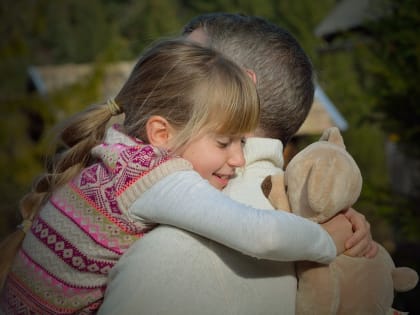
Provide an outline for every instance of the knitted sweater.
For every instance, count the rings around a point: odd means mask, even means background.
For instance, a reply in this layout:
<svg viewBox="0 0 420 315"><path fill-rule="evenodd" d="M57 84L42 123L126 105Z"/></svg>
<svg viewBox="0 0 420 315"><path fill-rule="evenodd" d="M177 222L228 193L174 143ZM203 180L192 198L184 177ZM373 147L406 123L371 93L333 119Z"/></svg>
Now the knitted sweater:
<svg viewBox="0 0 420 315"><path fill-rule="evenodd" d="M41 210L25 238L8 277L1 301L1 307L5 314L90 314L95 312L103 299L108 273L125 251L138 239L156 225L152 221L134 219L128 211L133 202L160 179L175 171L191 169L191 165L185 160L178 158L170 158L166 152L126 136L115 127L111 127L107 132L104 143L94 148L91 153L97 162L86 168L76 177L55 192Z"/></svg>

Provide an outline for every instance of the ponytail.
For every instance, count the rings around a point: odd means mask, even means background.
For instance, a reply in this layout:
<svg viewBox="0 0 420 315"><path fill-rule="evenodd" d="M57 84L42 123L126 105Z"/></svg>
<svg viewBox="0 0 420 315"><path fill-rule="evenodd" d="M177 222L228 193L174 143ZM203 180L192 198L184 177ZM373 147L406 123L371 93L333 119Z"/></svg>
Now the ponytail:
<svg viewBox="0 0 420 315"><path fill-rule="evenodd" d="M24 196L20 202L20 212L23 221L14 232L7 236L0 244L0 291L2 290L8 273L25 236L42 206L48 199L54 190L66 183L92 162L90 152L92 148L100 143L104 137L105 129L112 116L115 116L121 113L121 108L113 101L108 101L106 104L94 105L75 115L58 127L58 136L55 142L56 146L60 142L64 147L64 151L55 153L51 162L51 167L47 168L46 172L36 179L33 184L31 191Z"/></svg>

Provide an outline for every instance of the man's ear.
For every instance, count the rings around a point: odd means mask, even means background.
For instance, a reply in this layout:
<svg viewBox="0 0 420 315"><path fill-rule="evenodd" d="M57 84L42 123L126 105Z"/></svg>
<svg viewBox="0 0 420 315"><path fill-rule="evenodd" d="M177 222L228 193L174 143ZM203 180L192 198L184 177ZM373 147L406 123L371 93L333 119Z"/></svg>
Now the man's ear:
<svg viewBox="0 0 420 315"><path fill-rule="evenodd" d="M245 70L248 75L252 80L254 83L255 85L257 82L257 78L256 73L252 70L248 69L245 69Z"/></svg>
<svg viewBox="0 0 420 315"><path fill-rule="evenodd" d="M161 116L155 115L149 118L146 124L146 131L149 143L155 146L160 147L166 148L173 134L173 130L168 121Z"/></svg>

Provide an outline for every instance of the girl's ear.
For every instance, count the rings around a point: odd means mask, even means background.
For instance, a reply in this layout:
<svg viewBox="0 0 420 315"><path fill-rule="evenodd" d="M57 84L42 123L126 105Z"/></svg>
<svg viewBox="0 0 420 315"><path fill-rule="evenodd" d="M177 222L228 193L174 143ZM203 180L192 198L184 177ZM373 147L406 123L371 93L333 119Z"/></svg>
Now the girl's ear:
<svg viewBox="0 0 420 315"><path fill-rule="evenodd" d="M169 123L166 119L161 116L154 115L156 116L151 116L148 120L146 124L146 130L149 143L155 146L160 147L167 148L168 143L173 135L173 130Z"/></svg>

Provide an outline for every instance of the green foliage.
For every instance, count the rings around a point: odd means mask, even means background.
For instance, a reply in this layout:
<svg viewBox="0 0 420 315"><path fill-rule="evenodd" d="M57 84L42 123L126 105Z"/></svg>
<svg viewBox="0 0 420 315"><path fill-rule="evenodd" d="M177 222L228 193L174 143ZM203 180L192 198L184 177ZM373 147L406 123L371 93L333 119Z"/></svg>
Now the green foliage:
<svg viewBox="0 0 420 315"><path fill-rule="evenodd" d="M181 9L178 1L166 0L156 0L152 1L133 1L118 9L118 16L115 16L115 22L119 31L119 35L128 43L127 48L131 53L131 56L137 56L143 48L158 38L165 36L173 36L178 34L183 24L179 17L181 14Z"/></svg>
<svg viewBox="0 0 420 315"><path fill-rule="evenodd" d="M328 11L334 5L336 1L330 0L325 0L321 1L273 1L274 11L272 14L272 20L279 25L283 26L291 32L299 41L305 50L311 57L314 62L317 62L317 55L315 54L315 50L320 43L320 40L314 36L314 30L317 25L325 16Z"/></svg>
<svg viewBox="0 0 420 315"><path fill-rule="evenodd" d="M418 38L418 29L420 25L420 1L407 0L403 1L392 1L392 10L383 18L375 22L365 24L373 40L368 43L362 53L365 61L364 67L368 82L367 87L369 93L376 96L373 100L373 109L369 116L371 120L379 122L385 131L398 137L401 147L411 156L420 158L420 147L417 142L420 137L420 108L417 103L420 98L420 90L418 86L418 77L420 70L420 42Z"/></svg>
<svg viewBox="0 0 420 315"><path fill-rule="evenodd" d="M103 7L98 0L89 1L79 0L74 0L70 1L47 1L41 13L41 20L44 22L36 46L47 50L47 52L53 60L69 61L74 62L85 62L90 61L106 46L108 38L109 28Z"/></svg>

